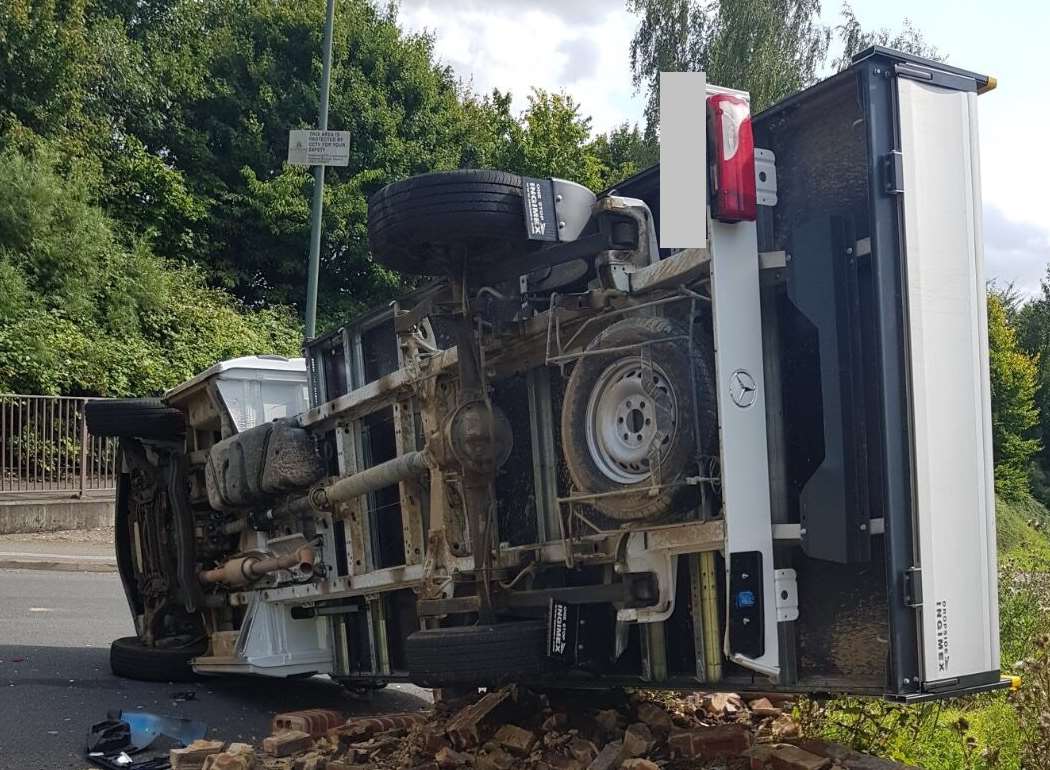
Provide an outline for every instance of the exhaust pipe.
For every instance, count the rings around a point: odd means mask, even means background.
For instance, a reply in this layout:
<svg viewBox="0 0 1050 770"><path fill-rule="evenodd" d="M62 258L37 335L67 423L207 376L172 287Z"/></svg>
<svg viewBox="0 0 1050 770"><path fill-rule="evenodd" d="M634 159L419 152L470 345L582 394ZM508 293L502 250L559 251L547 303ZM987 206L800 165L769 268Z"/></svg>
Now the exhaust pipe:
<svg viewBox="0 0 1050 770"><path fill-rule="evenodd" d="M308 576L312 574L315 558L314 549L309 546L303 546L294 552L268 557L256 555L248 555L232 559L220 566L213 569L201 571L198 576L201 583L205 585L219 583L232 587L239 587L247 585L271 573L281 570L297 569L301 574Z"/></svg>

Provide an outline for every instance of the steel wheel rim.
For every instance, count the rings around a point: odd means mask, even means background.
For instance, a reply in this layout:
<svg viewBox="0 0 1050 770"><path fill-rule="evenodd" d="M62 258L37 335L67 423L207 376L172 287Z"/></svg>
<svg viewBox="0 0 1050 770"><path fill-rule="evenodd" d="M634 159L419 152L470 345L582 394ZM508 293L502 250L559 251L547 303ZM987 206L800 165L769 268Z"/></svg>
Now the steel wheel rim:
<svg viewBox="0 0 1050 770"><path fill-rule="evenodd" d="M613 363L599 376L587 404L585 418L586 443L591 458L598 470L610 480L626 485L636 484L651 478L653 465L665 455L677 428L678 408L676 395L664 371L659 365L632 358Z"/></svg>

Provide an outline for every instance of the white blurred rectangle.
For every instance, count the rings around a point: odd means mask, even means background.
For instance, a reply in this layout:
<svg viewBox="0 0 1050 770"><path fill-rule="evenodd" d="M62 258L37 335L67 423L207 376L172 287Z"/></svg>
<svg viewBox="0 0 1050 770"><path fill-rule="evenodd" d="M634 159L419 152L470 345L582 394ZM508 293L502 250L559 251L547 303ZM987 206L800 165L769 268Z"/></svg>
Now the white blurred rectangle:
<svg viewBox="0 0 1050 770"><path fill-rule="evenodd" d="M660 72L660 215L659 228L661 249L702 248L707 245L706 114L706 77L704 72Z"/></svg>

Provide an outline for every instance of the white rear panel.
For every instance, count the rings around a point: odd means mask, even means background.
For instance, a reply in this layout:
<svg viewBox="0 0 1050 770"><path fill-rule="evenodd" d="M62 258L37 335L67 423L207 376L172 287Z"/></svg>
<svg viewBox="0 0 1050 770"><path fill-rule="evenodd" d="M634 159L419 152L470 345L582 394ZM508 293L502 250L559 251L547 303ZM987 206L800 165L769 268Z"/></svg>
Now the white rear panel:
<svg viewBox="0 0 1050 770"><path fill-rule="evenodd" d="M916 539L922 583L920 618L922 681L935 682L999 670L999 655L994 498L980 184L977 147L976 94L947 90L903 78L898 80L904 195L905 261L913 431L915 446Z"/></svg>
<svg viewBox="0 0 1050 770"><path fill-rule="evenodd" d="M711 221L711 289L715 339L717 391L720 437L722 493L725 511L727 586L732 555L738 553L759 552L762 560L763 627L764 651L760 657L751 658L732 653L727 644L726 651L736 663L774 678L779 675L779 660L768 457L757 238L755 224L749 221L732 224Z"/></svg>

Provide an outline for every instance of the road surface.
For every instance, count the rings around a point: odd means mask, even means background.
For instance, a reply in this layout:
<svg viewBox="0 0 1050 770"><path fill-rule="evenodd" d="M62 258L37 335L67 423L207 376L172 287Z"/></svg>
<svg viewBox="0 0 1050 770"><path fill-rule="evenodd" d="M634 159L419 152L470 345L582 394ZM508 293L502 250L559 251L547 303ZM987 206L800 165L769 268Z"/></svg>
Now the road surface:
<svg viewBox="0 0 1050 770"><path fill-rule="evenodd" d="M108 665L108 647L113 638L132 634L131 622L117 576L111 573L54 572L37 570L0 570L0 770L82 770L89 765L83 758L84 737L90 725L105 718L108 710L140 710L200 719L210 726L208 737L226 740L257 741L269 734L268 723L277 711L319 707L339 708L349 715L417 710L427 704L427 692L414 687L392 685L367 702L350 699L342 688L323 677L290 682L257 678L219 678L188 684L134 682L111 676ZM175 702L173 692L195 690L196 700Z"/></svg>

